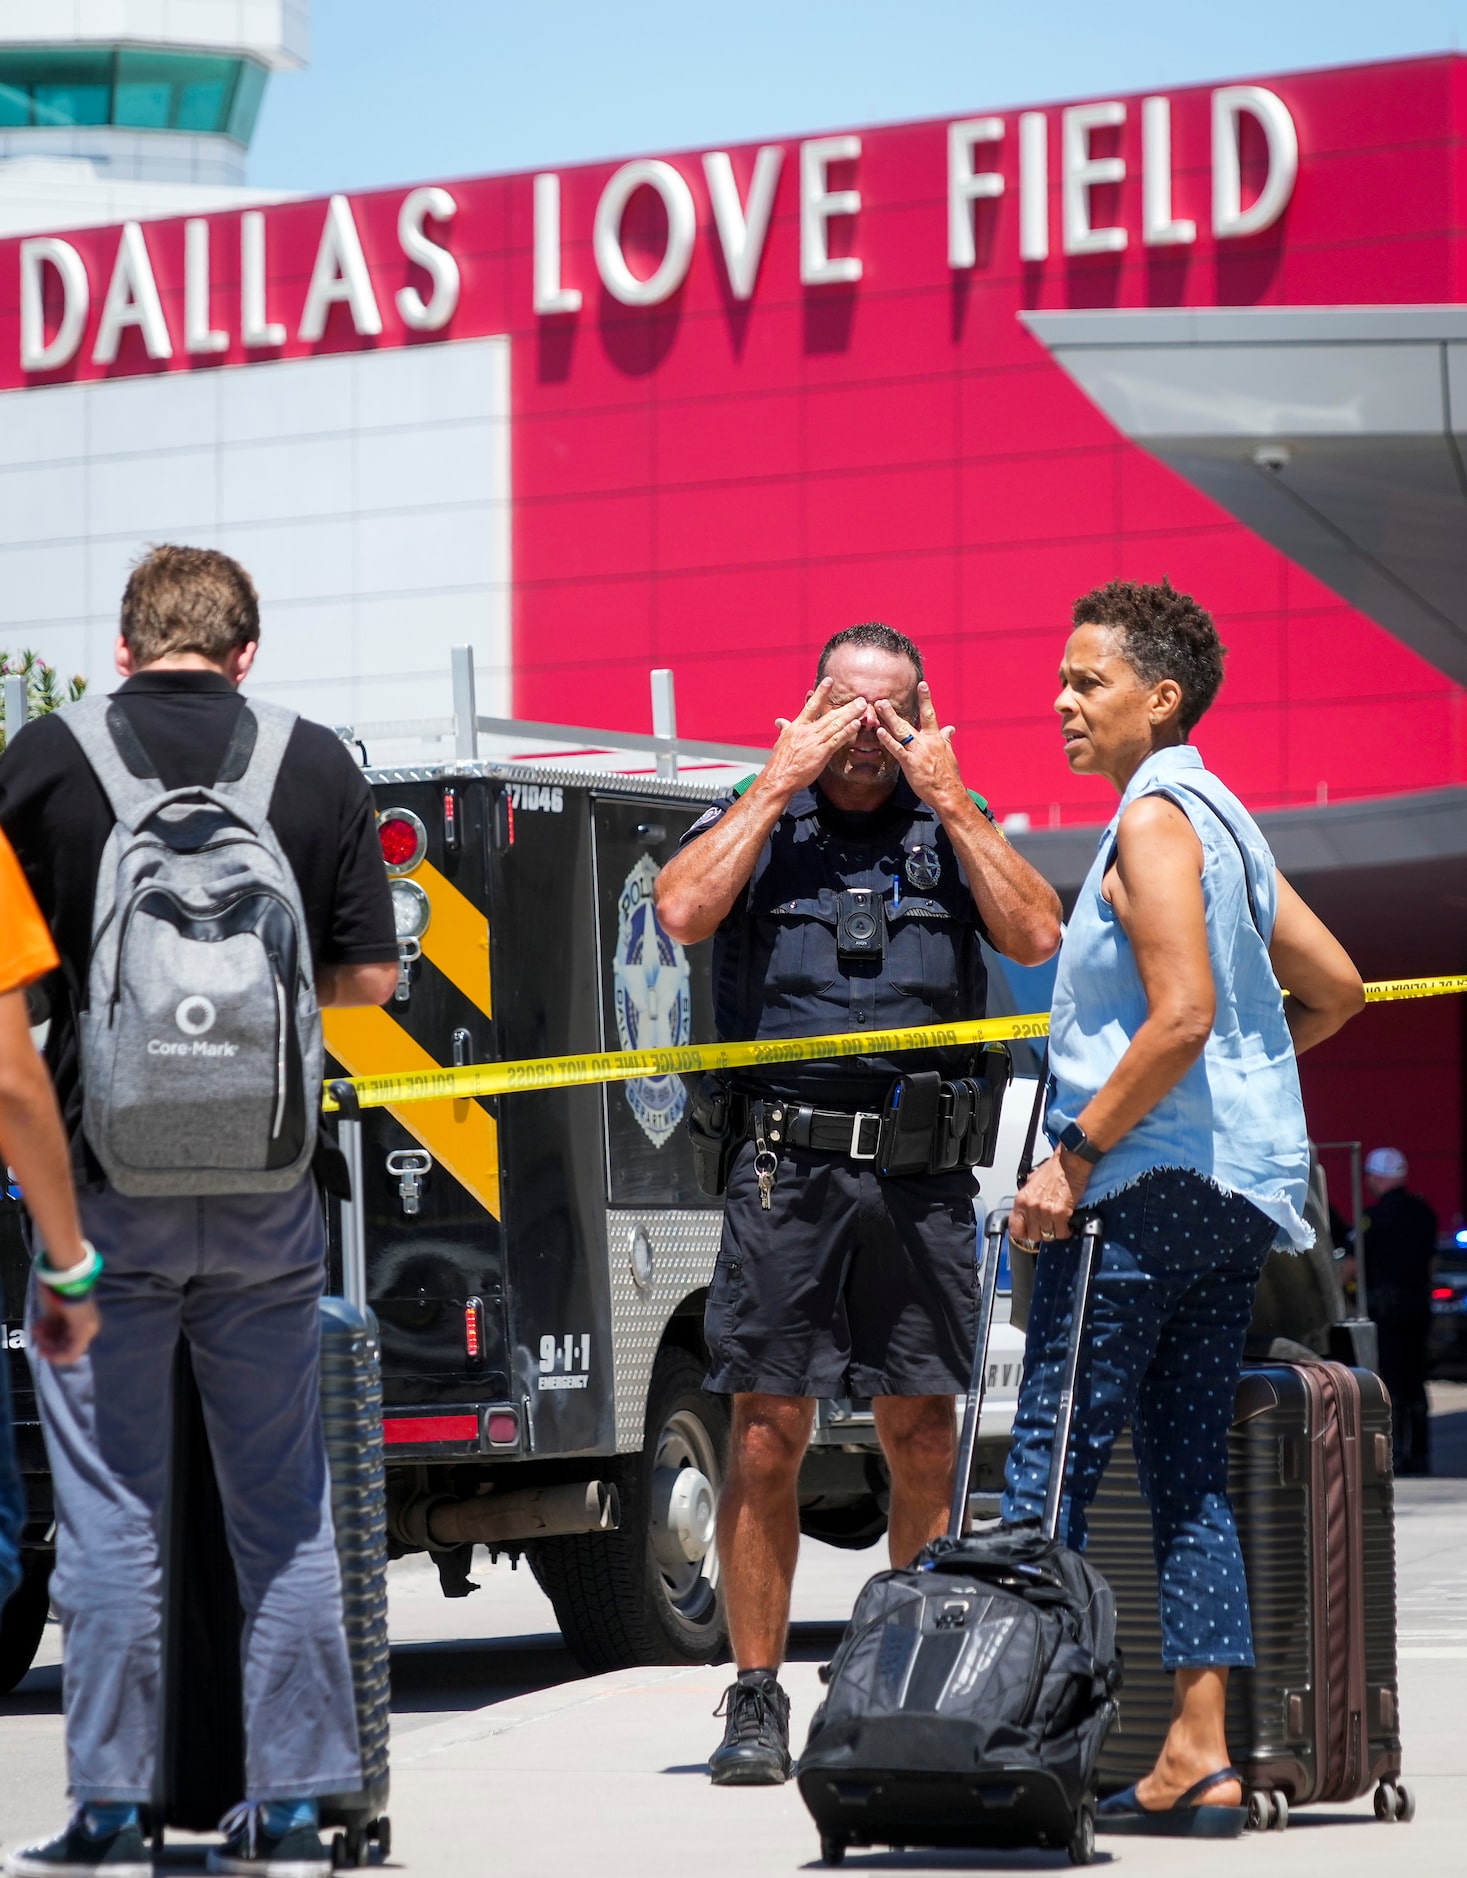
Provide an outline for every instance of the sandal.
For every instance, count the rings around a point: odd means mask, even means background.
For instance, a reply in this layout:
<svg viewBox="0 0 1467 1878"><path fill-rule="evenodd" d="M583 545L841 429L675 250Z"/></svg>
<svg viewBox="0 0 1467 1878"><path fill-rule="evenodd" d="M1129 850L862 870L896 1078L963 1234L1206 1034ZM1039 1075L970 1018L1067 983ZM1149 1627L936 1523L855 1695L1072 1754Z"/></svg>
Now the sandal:
<svg viewBox="0 0 1467 1878"><path fill-rule="evenodd" d="M1143 1835L1185 1837L1230 1838L1242 1836L1248 1819L1247 1805L1194 1804L1205 1792L1231 1779L1242 1783L1242 1776L1233 1767L1226 1767L1198 1781L1178 1798L1170 1808L1155 1810L1141 1805L1134 1785L1101 1801L1096 1814L1096 1831Z"/></svg>

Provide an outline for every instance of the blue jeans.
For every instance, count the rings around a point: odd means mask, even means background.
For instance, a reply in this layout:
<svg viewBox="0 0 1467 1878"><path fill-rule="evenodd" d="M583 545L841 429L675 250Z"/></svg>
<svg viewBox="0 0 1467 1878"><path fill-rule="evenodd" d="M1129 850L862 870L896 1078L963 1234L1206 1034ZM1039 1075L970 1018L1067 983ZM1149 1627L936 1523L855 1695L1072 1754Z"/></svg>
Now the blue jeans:
<svg viewBox="0 0 1467 1878"><path fill-rule="evenodd" d="M172 1363L180 1331L189 1338L245 1616L242 1661L249 1800L272 1800L354 1790L361 1782L355 1704L346 1644L318 1385L325 1228L310 1177L286 1193L253 1197L128 1199L108 1187L79 1195L84 1229L107 1261L96 1291L104 1326L83 1360L67 1368L32 1360L56 1497L58 1535L51 1597L62 1623L69 1788L75 1800L147 1801L152 1789L158 1726L161 1607L160 1539L169 1473Z"/></svg>
<svg viewBox="0 0 1467 1878"><path fill-rule="evenodd" d="M1196 1173L1158 1170L1098 1206L1105 1228L1077 1381L1068 1490L1061 1510L1060 1535L1075 1550L1085 1547L1085 1511L1096 1493L1115 1438L1131 1424L1142 1490L1151 1509L1166 1668L1253 1666L1246 1579L1227 1491L1228 1437L1257 1278L1278 1229L1246 1200L1220 1191ZM1071 1321L1079 1240L1046 1245L1038 1260L1024 1371L1007 1466L1003 1516L1014 1521L1042 1516L1061 1374Z"/></svg>
<svg viewBox="0 0 1467 1878"><path fill-rule="evenodd" d="M8 1353L0 1348L0 1610L21 1581L20 1546L26 1511L25 1498L14 1451Z"/></svg>

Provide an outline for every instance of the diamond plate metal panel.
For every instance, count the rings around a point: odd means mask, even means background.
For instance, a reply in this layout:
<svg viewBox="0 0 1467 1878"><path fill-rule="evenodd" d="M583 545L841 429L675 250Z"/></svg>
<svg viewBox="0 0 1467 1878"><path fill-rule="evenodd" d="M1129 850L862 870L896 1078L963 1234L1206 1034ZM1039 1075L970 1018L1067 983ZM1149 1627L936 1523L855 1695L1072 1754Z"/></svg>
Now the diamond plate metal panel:
<svg viewBox="0 0 1467 1878"><path fill-rule="evenodd" d="M617 1452L637 1451L643 1443L647 1393L657 1351L672 1315L684 1298L710 1284L721 1235L721 1210L668 1209L662 1210L612 1209L606 1215L612 1321L612 1348ZM644 1234L651 1254L651 1273L644 1287L634 1274L633 1249L638 1232Z"/></svg>

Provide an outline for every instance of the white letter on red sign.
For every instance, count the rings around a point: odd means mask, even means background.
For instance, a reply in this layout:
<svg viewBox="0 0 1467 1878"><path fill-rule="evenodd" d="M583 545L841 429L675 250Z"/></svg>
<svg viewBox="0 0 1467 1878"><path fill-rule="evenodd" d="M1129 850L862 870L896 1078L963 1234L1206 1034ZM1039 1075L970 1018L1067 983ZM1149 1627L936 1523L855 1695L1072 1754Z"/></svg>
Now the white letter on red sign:
<svg viewBox="0 0 1467 1878"><path fill-rule="evenodd" d="M830 191L827 186L827 171L830 164L858 160L862 152L861 139L853 134L809 140L800 146L801 191L801 281L807 285L850 283L862 278L862 262L856 255L832 259L828 250L828 221L834 216L856 216L861 206L860 192L854 189Z"/></svg>
<svg viewBox="0 0 1467 1878"><path fill-rule="evenodd" d="M1171 104L1166 97L1154 96L1142 100L1143 161L1143 242L1147 245L1186 245L1196 241L1195 221L1173 218L1171 131Z"/></svg>
<svg viewBox="0 0 1467 1878"><path fill-rule="evenodd" d="M1290 200L1297 179L1299 156L1297 133L1290 113L1279 96L1261 87L1243 85L1223 88L1213 92L1213 234L1218 238L1233 238L1261 231L1277 220ZM1240 116L1245 112L1254 117L1264 131L1268 152L1268 169L1265 184L1254 202L1246 211L1241 204Z"/></svg>
<svg viewBox="0 0 1467 1878"><path fill-rule="evenodd" d="M985 117L951 123L948 128L948 259L950 268L972 268L976 263L976 243L972 205L975 200L996 198L1004 194L1005 184L1002 174L995 170L975 171L974 154L977 144L1001 142L1006 131L1002 118Z"/></svg>
<svg viewBox="0 0 1467 1878"><path fill-rule="evenodd" d="M457 309L461 288L460 270L451 252L426 236L423 226L425 220L449 221L456 213L456 201L445 189L430 186L412 190L404 199L398 217L399 242L406 257L428 271L434 285L431 299L425 303L415 286L408 285L397 292L396 305L405 325L416 331L437 331L447 324Z"/></svg>
<svg viewBox="0 0 1467 1878"><path fill-rule="evenodd" d="M84 332L89 309L89 284L81 254L68 243L52 236L22 240L19 250L20 294L21 367L24 372L55 370L74 359ZM48 266L55 268L62 286L62 309L56 332L47 342L45 326L44 268Z"/></svg>
<svg viewBox="0 0 1467 1878"><path fill-rule="evenodd" d="M765 146L757 152L746 208L740 201L730 155L721 151L704 154L703 165L727 274L735 300L746 301L752 297L769 228L784 152L782 146Z"/></svg>
<svg viewBox="0 0 1467 1878"><path fill-rule="evenodd" d="M185 224L185 351L192 355L206 355L224 352L228 348L229 334L211 327L210 226L205 219L189 219Z"/></svg>
<svg viewBox="0 0 1467 1878"><path fill-rule="evenodd" d="M92 355L95 363L110 364L116 360L123 330L134 326L141 332L147 355L154 360L171 358L173 349L143 232L136 221L124 223Z"/></svg>
<svg viewBox="0 0 1467 1878"><path fill-rule="evenodd" d="M1064 253L1074 255L1120 252L1127 246L1127 231L1120 227L1091 227L1090 191L1098 185L1122 183L1127 173L1123 157L1092 157L1089 142L1094 130L1125 125L1127 107L1119 102L1102 102L1066 108L1062 120L1063 173L1062 180Z"/></svg>
<svg viewBox="0 0 1467 1878"><path fill-rule="evenodd" d="M259 211L245 211L241 217L241 338L246 348L274 348L283 345L287 336L285 325L268 319L266 281L267 272L265 215Z"/></svg>
<svg viewBox="0 0 1467 1878"><path fill-rule="evenodd" d="M533 191L534 252L533 263L533 303L536 314L574 313L582 307L582 295L579 289L563 287L561 278L560 179L558 173L544 173L534 176Z"/></svg>
<svg viewBox="0 0 1467 1878"><path fill-rule="evenodd" d="M1020 166L1020 258L1025 262L1043 262L1049 255L1048 127L1046 113L1030 110L1021 114L1019 120Z"/></svg>
<svg viewBox="0 0 1467 1878"><path fill-rule="evenodd" d="M355 330L359 336L378 336L382 331L382 321L362 246L347 197L337 193L331 197L298 331L300 339L313 343L323 338L330 306L344 302L349 308Z"/></svg>
<svg viewBox="0 0 1467 1878"><path fill-rule="evenodd" d="M629 306L651 306L667 300L682 284L689 270L696 234L696 208L688 183L672 165L660 160L639 160L621 166L608 181L597 205L593 230L593 247L600 279L615 299ZM643 186L652 188L662 199L669 227L665 249L656 271L643 281L627 265L621 243L621 224L628 201Z"/></svg>

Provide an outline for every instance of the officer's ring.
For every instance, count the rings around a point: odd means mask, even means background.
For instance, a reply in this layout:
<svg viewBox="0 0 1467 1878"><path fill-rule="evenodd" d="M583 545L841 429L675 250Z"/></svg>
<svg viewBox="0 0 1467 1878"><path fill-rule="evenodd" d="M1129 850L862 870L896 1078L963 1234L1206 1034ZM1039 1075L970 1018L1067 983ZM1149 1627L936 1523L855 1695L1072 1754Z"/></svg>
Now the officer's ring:
<svg viewBox="0 0 1467 1878"><path fill-rule="evenodd" d="M898 740L901 746L905 747L911 744L915 738L915 732L906 735Z"/></svg>
<svg viewBox="0 0 1467 1878"><path fill-rule="evenodd" d="M1053 1230L1041 1229L1041 1239L1048 1241L1053 1240L1055 1236Z"/></svg>

